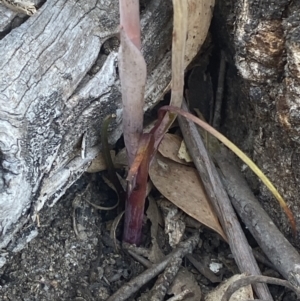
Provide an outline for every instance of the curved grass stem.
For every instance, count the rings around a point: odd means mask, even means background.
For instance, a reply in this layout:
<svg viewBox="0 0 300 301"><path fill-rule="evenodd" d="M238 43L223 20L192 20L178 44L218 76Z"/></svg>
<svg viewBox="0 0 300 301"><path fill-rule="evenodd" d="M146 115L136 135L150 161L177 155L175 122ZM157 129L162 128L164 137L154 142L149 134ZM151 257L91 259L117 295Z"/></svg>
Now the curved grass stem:
<svg viewBox="0 0 300 301"><path fill-rule="evenodd" d="M254 162L234 144L223 135L216 130L208 124L190 113L183 110L179 108L171 106L164 106L160 108L159 115L163 115L165 111L170 111L174 113L179 114L192 121L201 127L212 135L220 141L238 156L242 161L248 165L251 169L261 180L275 197L278 201L281 207L284 211L288 218L290 222L294 235L296 234L296 222L294 216L292 212L282 197L274 186L268 178L264 174Z"/></svg>

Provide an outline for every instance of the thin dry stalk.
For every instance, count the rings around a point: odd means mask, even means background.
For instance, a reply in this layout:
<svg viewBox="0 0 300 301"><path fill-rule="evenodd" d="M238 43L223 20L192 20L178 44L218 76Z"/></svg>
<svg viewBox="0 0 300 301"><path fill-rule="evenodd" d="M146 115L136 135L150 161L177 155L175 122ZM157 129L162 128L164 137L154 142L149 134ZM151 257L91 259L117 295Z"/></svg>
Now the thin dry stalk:
<svg viewBox="0 0 300 301"><path fill-rule="evenodd" d="M224 147L220 147L218 152L214 152L213 156L217 163L222 173L222 180L234 206L239 215L266 255L280 273L292 284L300 287L300 255L279 230L271 219L264 210L252 192L237 166L232 155Z"/></svg>
<svg viewBox="0 0 300 301"><path fill-rule="evenodd" d="M239 223L228 196L222 184L216 169L209 156L205 148L200 135L194 123L189 121L185 118L178 116L179 124L189 151L193 159L195 165L199 173L211 202L216 211L222 225L223 229L226 233L231 250L237 264L241 272L245 272L254 275L260 275L261 273L248 243ZM264 284L255 284L254 288L258 296L263 299L273 300L271 295L266 285ZM183 106L184 110L189 111L184 101Z"/></svg>
<svg viewBox="0 0 300 301"><path fill-rule="evenodd" d="M252 284L257 283L266 283L276 285L284 286L290 289L296 293L299 297L299 290L292 286L288 281L276 278L259 275L260 276L247 276L237 280L231 284L229 286L225 292L221 300L222 301L228 301L233 293L242 287ZM269 299L266 300L269 301Z"/></svg>
<svg viewBox="0 0 300 301"><path fill-rule="evenodd" d="M158 278L156 282L149 295L151 295L150 300L151 301L163 301L168 290L173 281L177 274L182 262L182 256L178 256L173 258L172 259L168 265L165 270Z"/></svg>
<svg viewBox="0 0 300 301"><path fill-rule="evenodd" d="M188 13L187 2L180 0L173 0L173 27L172 50L172 61L171 98L170 105L181 108L183 91L184 87L184 82L185 60L184 60L186 44L187 27L188 19ZM176 114L168 112L166 112L165 116L155 128L155 130L153 130L155 138L155 145L156 150L164 135L176 118Z"/></svg>

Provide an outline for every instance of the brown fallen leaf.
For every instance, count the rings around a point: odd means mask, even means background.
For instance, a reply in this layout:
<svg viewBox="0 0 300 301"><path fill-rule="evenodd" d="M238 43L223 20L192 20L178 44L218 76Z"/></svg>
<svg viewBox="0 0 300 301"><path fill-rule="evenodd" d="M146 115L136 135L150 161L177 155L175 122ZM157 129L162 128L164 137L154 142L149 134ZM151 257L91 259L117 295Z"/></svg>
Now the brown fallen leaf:
<svg viewBox="0 0 300 301"><path fill-rule="evenodd" d="M184 160L179 158L178 155L181 146L182 140L182 138L176 135L168 133L166 133L160 145L159 146L158 151L166 158L168 158L176 162L187 165L188 163Z"/></svg>
<svg viewBox="0 0 300 301"><path fill-rule="evenodd" d="M169 159L165 158L161 155L157 154L152 163L149 172L151 180L156 188L170 201L186 213L206 226L220 234L223 238L223 239L227 241L226 236L221 227L216 215L213 210L208 201L208 198L195 168L177 163Z"/></svg>
<svg viewBox="0 0 300 301"><path fill-rule="evenodd" d="M186 30L177 31L176 35L180 35L184 36L185 47L185 52L183 66L185 70L199 52L207 36L213 14L213 9L215 4L215 0L189 0L185 2L185 6L187 3L187 23ZM162 94L165 95L171 88L171 83L165 88ZM180 59L179 60L175 59L178 61L178 65L182 63ZM176 49L175 48L173 43L172 48ZM176 105L174 102L170 105ZM172 85L174 89L174 84L172 84ZM183 93L180 94L180 98Z"/></svg>

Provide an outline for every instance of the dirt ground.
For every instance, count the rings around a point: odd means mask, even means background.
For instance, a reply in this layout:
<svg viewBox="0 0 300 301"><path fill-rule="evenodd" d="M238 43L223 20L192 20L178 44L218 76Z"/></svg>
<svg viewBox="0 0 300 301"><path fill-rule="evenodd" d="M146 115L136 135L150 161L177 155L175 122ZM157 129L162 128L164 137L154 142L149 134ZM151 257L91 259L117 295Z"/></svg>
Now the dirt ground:
<svg viewBox="0 0 300 301"><path fill-rule="evenodd" d="M111 202L112 204L116 201L113 192L101 181L101 177L97 176L84 175L53 208L44 208L40 215L40 226L38 236L33 240L19 253L12 254L6 265L0 270L0 300L25 301L39 301L58 300L95 301L106 300L109 296L129 280L139 275L145 268L128 255L124 250L116 251L109 233L112 221L117 214L117 210L109 211L102 211L94 209L87 202L76 199L76 195L85 188L88 182L92 181L96 192L93 198L94 202L104 203ZM238 272L233 260L228 245L218 238L218 236L209 230L203 229L201 236L201 241L194 252L195 256L207 267L212 263L220 263L221 267L217 275L220 281ZM187 259L182 264L192 272L202 291L202 297L219 284L212 283L195 269ZM271 291L278 301L291 301L296 300L292 293L287 291L280 287L271 286ZM143 239L144 246L148 247L150 243L149 230L146 223ZM261 265L266 275L279 275L271 269ZM130 300L138 300L141 291ZM143 291L152 286L151 282Z"/></svg>

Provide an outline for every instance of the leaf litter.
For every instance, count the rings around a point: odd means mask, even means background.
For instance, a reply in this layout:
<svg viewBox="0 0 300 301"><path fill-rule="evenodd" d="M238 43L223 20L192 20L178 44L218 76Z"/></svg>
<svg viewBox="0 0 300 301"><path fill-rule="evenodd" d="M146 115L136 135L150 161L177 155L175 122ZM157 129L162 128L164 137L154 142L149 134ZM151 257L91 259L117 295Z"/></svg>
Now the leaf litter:
<svg viewBox="0 0 300 301"><path fill-rule="evenodd" d="M220 225L217 217L210 205L208 199L197 172L195 168L183 165L166 158L157 153L150 167L149 173L151 180L156 188L160 191L161 194L186 213L206 226L220 234L223 239L226 240L226 236L223 231Z"/></svg>

